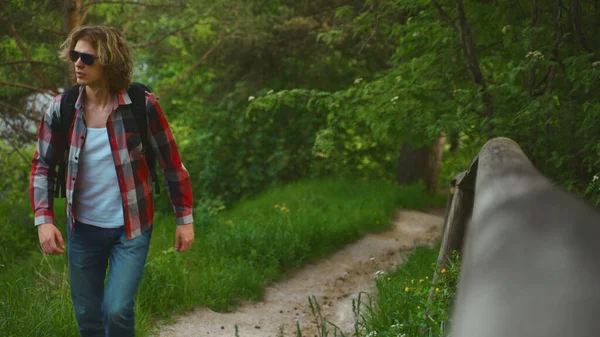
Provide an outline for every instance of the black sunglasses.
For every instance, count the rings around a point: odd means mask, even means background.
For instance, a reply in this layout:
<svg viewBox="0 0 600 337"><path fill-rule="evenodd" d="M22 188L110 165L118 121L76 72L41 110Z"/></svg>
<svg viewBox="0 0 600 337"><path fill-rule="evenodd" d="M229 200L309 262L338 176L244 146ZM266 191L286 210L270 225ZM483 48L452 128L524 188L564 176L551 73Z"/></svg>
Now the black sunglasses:
<svg viewBox="0 0 600 337"><path fill-rule="evenodd" d="M89 66L91 66L94 64L94 60L98 58L91 54L85 53L81 53L74 50L69 51L70 59L74 62L75 62L80 58L83 63Z"/></svg>

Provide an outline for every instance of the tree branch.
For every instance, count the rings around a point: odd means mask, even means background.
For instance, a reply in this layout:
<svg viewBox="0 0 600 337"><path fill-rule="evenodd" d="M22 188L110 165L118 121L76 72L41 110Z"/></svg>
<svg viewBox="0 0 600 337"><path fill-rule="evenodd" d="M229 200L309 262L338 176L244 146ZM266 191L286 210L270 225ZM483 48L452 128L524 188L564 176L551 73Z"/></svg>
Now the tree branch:
<svg viewBox="0 0 600 337"><path fill-rule="evenodd" d="M177 33L185 30L195 25L200 21L196 21L188 25L181 27L170 32L164 34L160 36L156 39L152 41L142 44L137 45L133 45L132 48L145 48L159 43L165 39L176 34Z"/></svg>
<svg viewBox="0 0 600 337"><path fill-rule="evenodd" d="M213 46L191 67L183 74L181 75L173 86L165 90L161 95L166 95L170 91L176 88L179 84L181 82L193 72L197 68L202 64L205 63L208 56L214 52L219 46L222 42L224 37L224 31L221 31L218 42Z"/></svg>
<svg viewBox="0 0 600 337"><path fill-rule="evenodd" d="M448 15L437 1L438 0L431 0L431 2L437 10L442 19L446 21L456 32L457 28L455 24L453 19Z"/></svg>
<svg viewBox="0 0 600 337"><path fill-rule="evenodd" d="M8 109L12 110L18 114L22 114L20 110L17 108L9 104L5 103L1 101L0 100L0 105Z"/></svg>
<svg viewBox="0 0 600 337"><path fill-rule="evenodd" d="M15 26L11 23L9 23L9 28L12 33L19 48L27 60L31 62L32 59L28 51L25 47L20 38L16 30ZM31 63L33 70L45 84L49 88L56 94L59 93L52 83L46 78L35 63ZM3 0L0 0L0 7L5 10L5 6Z"/></svg>
<svg viewBox="0 0 600 337"><path fill-rule="evenodd" d="M6 103L0 101L0 106L2 106L8 109L13 111L18 115L19 115L23 116L29 120L33 121L38 124L39 124L40 120L35 114L28 114L26 111L22 111L17 108L16 107Z"/></svg>
<svg viewBox="0 0 600 337"><path fill-rule="evenodd" d="M49 28L36 25L35 25L31 22L24 22L20 20L19 19L18 23L21 24L31 27L35 29L39 29L53 34L64 38L66 36L63 32L59 31ZM13 18L6 16L0 16L0 20L10 22L14 22Z"/></svg>
<svg viewBox="0 0 600 337"><path fill-rule="evenodd" d="M374 36L376 34L377 30L377 23L376 25L372 30L371 34L370 35L365 41L362 45L358 53L359 54L361 54L364 48Z"/></svg>
<svg viewBox="0 0 600 337"><path fill-rule="evenodd" d="M142 11L134 11L133 15L126 21L122 29L121 28L121 33L125 36L130 26L135 20L138 15L142 13Z"/></svg>
<svg viewBox="0 0 600 337"><path fill-rule="evenodd" d="M5 139L6 142L12 147L13 151L17 153L25 162L26 164L30 164L31 163L30 159L27 159L19 150L19 146L12 141L12 139Z"/></svg>
<svg viewBox="0 0 600 337"><path fill-rule="evenodd" d="M18 130L16 126L13 123L9 122L7 118L2 114L0 114L0 117L6 125L8 125L15 133L19 133L23 130Z"/></svg>
<svg viewBox="0 0 600 337"><path fill-rule="evenodd" d="M194 64L191 68L178 79L177 84L185 79L189 74L203 63L205 63L208 56L214 52L222 42L224 36L224 32L223 30L220 34L219 41L213 46L202 56L198 62Z"/></svg>
<svg viewBox="0 0 600 337"><path fill-rule="evenodd" d="M17 64L22 64L24 63L33 64L33 63L50 67L53 67L62 71L64 70L63 66L62 66L58 64L50 63L41 61L31 60L19 60L15 61L11 61L3 63L0 63L0 67L3 66L9 66Z"/></svg>
<svg viewBox="0 0 600 337"><path fill-rule="evenodd" d="M49 89L44 89L21 83L16 83L10 82L0 81L0 85L4 85L8 86L21 88L31 90L37 92L54 96L59 94L58 90L56 92Z"/></svg>

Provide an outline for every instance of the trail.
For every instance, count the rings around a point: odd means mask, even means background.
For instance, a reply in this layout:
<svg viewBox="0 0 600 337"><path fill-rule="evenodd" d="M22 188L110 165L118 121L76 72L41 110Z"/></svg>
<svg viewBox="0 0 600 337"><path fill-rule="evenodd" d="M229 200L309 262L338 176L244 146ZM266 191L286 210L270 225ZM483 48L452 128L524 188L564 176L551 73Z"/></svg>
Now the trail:
<svg viewBox="0 0 600 337"><path fill-rule="evenodd" d="M359 293L364 292L374 295L375 287L374 277L377 271L389 271L398 266L406 255L417 245L432 245L439 240L443 225L442 210L434 210L433 214L403 210L397 212L393 227L385 232L367 235L360 240L341 249L327 258L305 266L294 273L287 279L267 287L263 302L241 304L233 313L218 313L206 308L198 309L181 317L176 318L174 324L162 326L156 334L161 337L234 337L237 324L239 337L273 337L280 336L280 330L283 326L284 336L296 336L296 321L300 327L304 337L318 336L315 319L310 310L308 298L314 296L320 305L323 316L346 332L353 331L354 317L352 310L352 300L357 298Z"/></svg>

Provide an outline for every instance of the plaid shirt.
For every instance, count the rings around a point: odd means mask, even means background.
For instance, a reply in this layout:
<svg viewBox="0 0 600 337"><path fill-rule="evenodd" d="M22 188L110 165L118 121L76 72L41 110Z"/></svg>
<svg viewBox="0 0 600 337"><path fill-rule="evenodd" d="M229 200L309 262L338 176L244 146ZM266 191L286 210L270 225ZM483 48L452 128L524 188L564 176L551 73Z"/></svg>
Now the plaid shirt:
<svg viewBox="0 0 600 337"><path fill-rule="evenodd" d="M151 176L143 152L141 139L139 133L126 133L125 123L136 123L131 108L131 100L126 90L122 89L115 96L113 110L106 124L122 198L125 228L128 238L132 239L140 235L152 225L154 216L153 194ZM32 169L30 177L30 197L35 216L35 225L54 223L53 200L53 192L55 180L55 167L58 159L64 156L65 134L59 132L61 95L57 95L44 114L39 128L37 149L32 160ZM148 118L148 133L160 167L166 180L168 193L179 225L193 222L192 210L193 199L189 174L183 165L172 133L160 105L152 93L146 93L146 107ZM86 138L87 129L83 117L84 113L83 98L84 87L80 87L79 96L76 102L73 124L69 132L70 141L69 156L67 160L66 195L66 207L69 229L73 230L76 211L73 201L75 182L78 175L80 153Z"/></svg>

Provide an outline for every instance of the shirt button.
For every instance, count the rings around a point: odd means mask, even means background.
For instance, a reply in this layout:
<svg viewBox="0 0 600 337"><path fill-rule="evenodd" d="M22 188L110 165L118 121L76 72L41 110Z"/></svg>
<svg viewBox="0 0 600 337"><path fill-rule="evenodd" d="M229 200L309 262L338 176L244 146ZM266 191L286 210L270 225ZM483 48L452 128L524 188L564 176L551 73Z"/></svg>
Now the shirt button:
<svg viewBox="0 0 600 337"><path fill-rule="evenodd" d="M72 177L72 181L75 181L77 179L73 178Z"/></svg>

